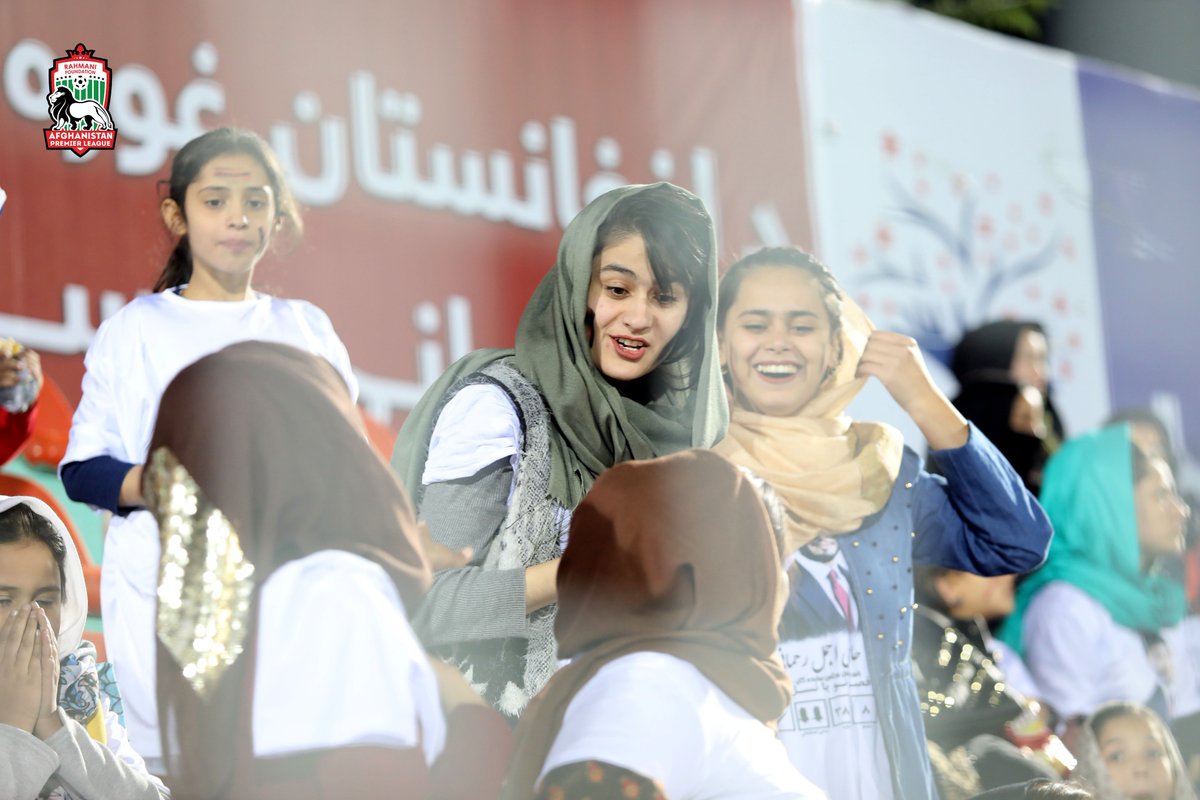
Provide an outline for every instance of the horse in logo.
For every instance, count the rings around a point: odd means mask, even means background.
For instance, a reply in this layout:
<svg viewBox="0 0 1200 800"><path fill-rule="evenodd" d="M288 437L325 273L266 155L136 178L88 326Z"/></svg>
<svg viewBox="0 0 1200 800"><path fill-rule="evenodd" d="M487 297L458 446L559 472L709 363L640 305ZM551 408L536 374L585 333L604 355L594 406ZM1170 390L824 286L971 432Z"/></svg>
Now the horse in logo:
<svg viewBox="0 0 1200 800"><path fill-rule="evenodd" d="M81 130L85 129L114 130L114 125L111 117L102 104L94 100L77 101L70 89L65 86L60 86L47 96L50 116L54 124L54 130Z"/></svg>

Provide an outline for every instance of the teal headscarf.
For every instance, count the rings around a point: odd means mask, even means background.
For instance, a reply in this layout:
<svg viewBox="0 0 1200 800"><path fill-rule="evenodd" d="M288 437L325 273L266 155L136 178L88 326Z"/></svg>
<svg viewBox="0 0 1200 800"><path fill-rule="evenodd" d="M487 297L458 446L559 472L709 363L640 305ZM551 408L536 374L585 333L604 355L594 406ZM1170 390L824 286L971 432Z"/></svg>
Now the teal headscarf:
<svg viewBox="0 0 1200 800"><path fill-rule="evenodd" d="M692 447L708 448L723 436L729 418L717 357L715 324L717 281L715 235L701 199L668 183L625 186L605 193L582 210L564 231L556 262L538 286L523 313L517 330L515 350L479 350L455 362L427 391L402 427L391 459L393 467L414 498L418 496L431 433L448 391L462 378L501 358L515 356L515 365L540 391L552 416L550 496L566 507L575 508L598 473L622 461L658 457ZM671 389L647 404L625 396L606 381L593 362L585 328L588 291L598 230L618 202L642 191L680 191L708 223L709 255L705 279L698 284L689 302L708 301L700 359L691 376L695 389ZM666 385L682 384L684 364L659 367L668 372Z"/></svg>
<svg viewBox="0 0 1200 800"><path fill-rule="evenodd" d="M1045 564L1019 584L1015 609L1000 629L1000 638L1020 653L1024 653L1022 618L1033 597L1051 581L1064 581L1078 587L1104 606L1117 624L1137 631L1154 632L1179 622L1187 609L1183 586L1165 576L1143 572L1136 517L1131 442L1128 425L1116 425L1068 441L1051 459L1045 469L1040 501L1054 527L1054 538Z"/></svg>

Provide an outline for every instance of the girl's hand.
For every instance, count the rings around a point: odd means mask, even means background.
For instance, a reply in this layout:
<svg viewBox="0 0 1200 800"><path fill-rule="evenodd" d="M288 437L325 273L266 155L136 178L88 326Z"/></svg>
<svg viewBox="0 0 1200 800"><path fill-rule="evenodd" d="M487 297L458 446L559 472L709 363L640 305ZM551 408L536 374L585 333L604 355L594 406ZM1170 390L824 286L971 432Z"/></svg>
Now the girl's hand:
<svg viewBox="0 0 1200 800"><path fill-rule="evenodd" d="M449 569L456 569L464 567L469 563L473 555L473 551L470 547L454 550L434 540L428 525L424 520L419 520L418 525L420 544L422 549L434 572Z"/></svg>
<svg viewBox="0 0 1200 800"><path fill-rule="evenodd" d="M18 358L24 365L26 371L33 377L39 393L44 381L43 374L40 362L40 357L37 352L29 349L24 349Z"/></svg>
<svg viewBox="0 0 1200 800"><path fill-rule="evenodd" d="M62 727L58 712L58 700L60 663L56 637L45 611L35 604L39 626L39 656L41 660L41 710L33 734L44 740Z"/></svg>
<svg viewBox="0 0 1200 800"><path fill-rule="evenodd" d="M902 334L877 330L871 334L856 371L857 377L876 377L893 398L918 426L932 449L944 449L962 446L969 438L967 422L934 383L915 340Z"/></svg>
<svg viewBox="0 0 1200 800"><path fill-rule="evenodd" d="M427 656L438 682L439 692L443 712L447 717L457 708L464 705L476 705L487 706L486 702L468 683L465 678L456 668L434 656Z"/></svg>
<svg viewBox="0 0 1200 800"><path fill-rule="evenodd" d="M18 609L5 613L0 625L0 723L10 725L32 733L40 714L42 687L42 662L38 657L39 651L37 631L39 609L31 605L24 605Z"/></svg>
<svg viewBox="0 0 1200 800"><path fill-rule="evenodd" d="M897 333L877 330L872 333L865 347L856 372L857 377L873 376L877 378L901 407L911 415L910 407L928 399L928 395L938 392L928 372L916 341L910 337Z"/></svg>

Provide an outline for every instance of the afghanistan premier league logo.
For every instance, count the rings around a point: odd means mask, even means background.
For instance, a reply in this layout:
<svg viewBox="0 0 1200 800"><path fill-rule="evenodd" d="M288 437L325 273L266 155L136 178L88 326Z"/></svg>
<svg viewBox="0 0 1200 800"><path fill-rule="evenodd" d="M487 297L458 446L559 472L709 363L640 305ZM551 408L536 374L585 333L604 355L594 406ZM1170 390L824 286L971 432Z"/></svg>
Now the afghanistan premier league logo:
<svg viewBox="0 0 1200 800"><path fill-rule="evenodd" d="M112 75L106 60L93 57L95 51L87 49L81 42L63 58L55 59L53 67L49 71L49 84L50 92L47 96L49 115L54 124L52 128L44 129L47 150L68 149L81 157L91 149L114 149L117 130L107 109L109 101Z"/></svg>

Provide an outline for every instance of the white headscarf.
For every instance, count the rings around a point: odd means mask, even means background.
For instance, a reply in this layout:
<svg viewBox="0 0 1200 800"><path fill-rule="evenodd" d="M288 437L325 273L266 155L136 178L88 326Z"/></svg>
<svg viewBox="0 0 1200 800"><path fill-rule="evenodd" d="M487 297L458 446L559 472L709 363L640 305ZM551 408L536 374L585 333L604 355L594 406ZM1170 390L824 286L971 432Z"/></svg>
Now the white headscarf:
<svg viewBox="0 0 1200 800"><path fill-rule="evenodd" d="M65 551L63 570L65 580L60 622L57 638L60 657L74 652L80 644L86 621L88 606L87 590L81 562L72 537L63 522L47 504L36 498L25 496L0 496L0 514L18 505L26 505L38 515L50 522L62 543Z"/></svg>

